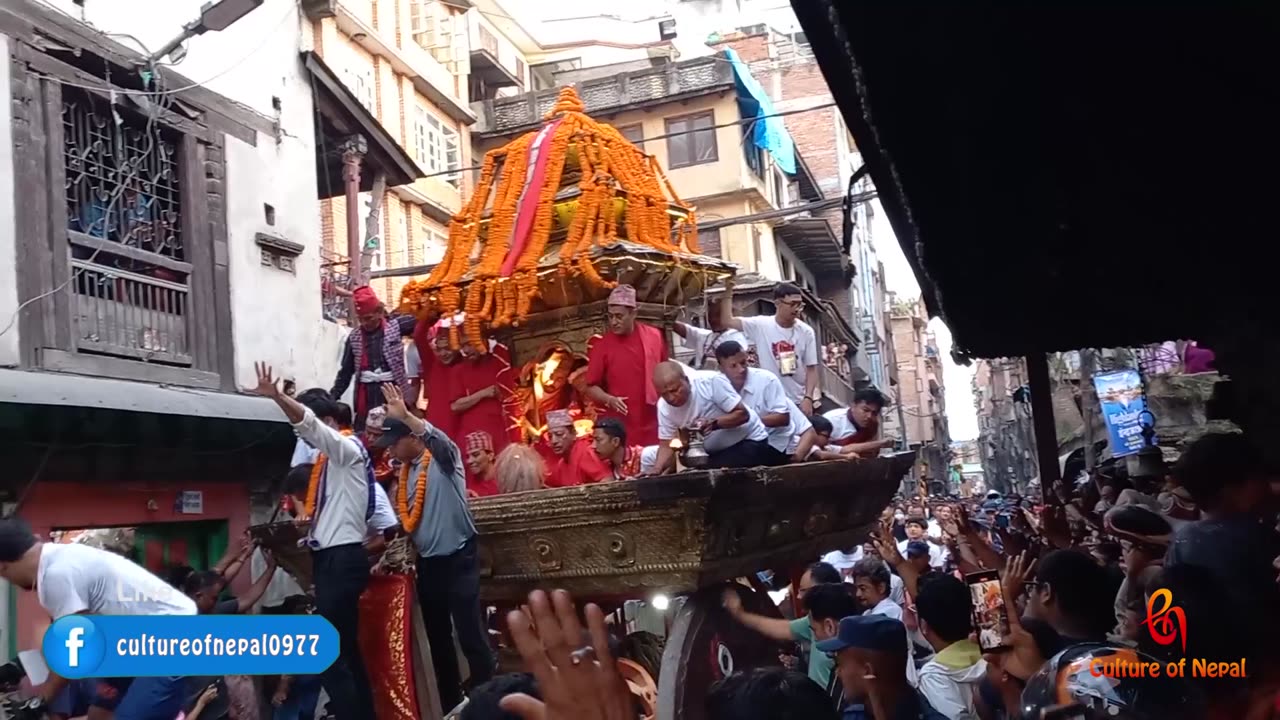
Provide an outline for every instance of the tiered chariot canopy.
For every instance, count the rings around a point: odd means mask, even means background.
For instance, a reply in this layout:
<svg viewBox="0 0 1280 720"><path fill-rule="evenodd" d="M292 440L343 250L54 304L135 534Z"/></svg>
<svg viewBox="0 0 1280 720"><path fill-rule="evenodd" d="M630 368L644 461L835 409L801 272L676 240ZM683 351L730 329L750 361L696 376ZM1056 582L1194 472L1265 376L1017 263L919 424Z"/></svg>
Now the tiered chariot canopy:
<svg viewBox="0 0 1280 720"><path fill-rule="evenodd" d="M563 88L543 127L486 154L474 195L450 224L448 248L440 264L425 278L412 280L402 291L400 309L427 321L464 314L461 328L450 328L452 345L468 344L480 352L486 351L485 335L491 331L521 325L531 314L603 299L619 281L638 286L641 302L684 302L734 270L723 262L699 255L694 209L680 200L655 160L629 142L614 127L588 118L573 88ZM661 281L638 282L658 270Z"/></svg>

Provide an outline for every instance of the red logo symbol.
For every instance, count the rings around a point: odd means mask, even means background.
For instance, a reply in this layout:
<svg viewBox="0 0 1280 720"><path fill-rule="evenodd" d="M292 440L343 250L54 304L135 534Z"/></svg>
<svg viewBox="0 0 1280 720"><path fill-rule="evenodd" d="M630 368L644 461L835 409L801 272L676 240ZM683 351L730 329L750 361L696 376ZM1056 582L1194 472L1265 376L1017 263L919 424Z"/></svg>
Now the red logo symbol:
<svg viewBox="0 0 1280 720"><path fill-rule="evenodd" d="M1175 639L1180 638L1184 655L1186 651L1186 617L1183 609L1174 605L1171 591L1163 588L1154 592L1148 602L1147 619L1142 622L1147 626L1153 640L1162 645L1171 645ZM1156 607L1158 600L1161 604L1157 611Z"/></svg>

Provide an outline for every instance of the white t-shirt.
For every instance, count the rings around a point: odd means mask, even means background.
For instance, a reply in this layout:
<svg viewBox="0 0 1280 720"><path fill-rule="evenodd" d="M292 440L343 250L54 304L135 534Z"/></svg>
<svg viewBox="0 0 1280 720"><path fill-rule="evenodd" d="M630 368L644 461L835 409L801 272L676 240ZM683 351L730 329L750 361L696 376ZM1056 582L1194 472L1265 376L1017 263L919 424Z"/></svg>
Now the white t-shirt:
<svg viewBox="0 0 1280 720"><path fill-rule="evenodd" d="M745 406L759 416L775 413L788 413L790 424L777 427L766 427L769 443L774 449L784 453L794 453L798 440L798 436L810 428L811 424L794 402L790 401L779 379L771 373L757 368L748 368L746 378L740 395Z"/></svg>
<svg viewBox="0 0 1280 720"><path fill-rule="evenodd" d="M42 547L37 570L36 589L38 601L54 620L72 614L83 613L113 615L196 615L197 611L194 601L178 590L130 560L114 553L78 543L63 544L45 543Z"/></svg>
<svg viewBox="0 0 1280 720"><path fill-rule="evenodd" d="M398 524L399 520L394 512L386 490L378 483L374 483L374 512L367 522L368 529L370 534L379 534L385 530Z"/></svg>
<svg viewBox="0 0 1280 720"><path fill-rule="evenodd" d="M880 615L903 621L903 609L901 604L890 597L883 599L874 607L864 612L863 615ZM913 650L909 632L904 634L907 644L906 676L909 685L915 687L918 681L913 655ZM891 573L891 578L898 577Z"/></svg>
<svg viewBox="0 0 1280 720"><path fill-rule="evenodd" d="M806 368L818 365L818 356L816 336L812 327L798 319L792 327L784 328L778 325L774 316L739 317L744 333L755 350L755 355L760 368L771 372L780 378L788 395L794 402L799 403L805 395Z"/></svg>
<svg viewBox="0 0 1280 720"><path fill-rule="evenodd" d="M784 452L788 457L793 456L798 449L802 436L813 427L811 421L803 413L796 403L788 399L790 410L790 423L788 429L789 436L787 446Z"/></svg>
<svg viewBox="0 0 1280 720"><path fill-rule="evenodd" d="M922 542L926 542L929 546L930 552L930 566L935 569L942 569L949 557L949 550L926 540L921 539ZM910 540L905 540L898 543L899 552L906 558L907 546Z"/></svg>
<svg viewBox="0 0 1280 720"><path fill-rule="evenodd" d="M319 455L319 451L312 447L300 438L296 442L290 465L291 468L306 464L315 464Z"/></svg>
<svg viewBox="0 0 1280 720"><path fill-rule="evenodd" d="M685 324L685 345L694 351L692 362L693 367L700 369L708 369L709 362L715 360L715 351L723 343L729 341L737 342L745 352L749 350L750 342L742 332L730 328L718 333L708 329Z"/></svg>
<svg viewBox="0 0 1280 720"><path fill-rule="evenodd" d="M409 343L406 348L405 353L405 363L406 377L410 379L417 379L421 377L422 373L422 365L420 355L414 343Z"/></svg>
<svg viewBox="0 0 1280 720"><path fill-rule="evenodd" d="M831 422L833 429L830 436L832 443L851 437L857 433L859 429L849 418L849 413L847 409L835 409L822 414L826 419Z"/></svg>
<svg viewBox="0 0 1280 720"><path fill-rule="evenodd" d="M658 406L659 439L664 443L676 438L680 429L687 429L700 420L710 420L733 411L740 405L745 406L741 397L733 389L728 379L719 372L691 370L685 371L690 387L689 396L683 406L673 406L664 399L659 399ZM704 446L711 452L730 447L744 440L762 441L768 439L768 433L757 415L748 408L749 417L746 423L737 427L715 430L704 438Z"/></svg>
<svg viewBox="0 0 1280 720"><path fill-rule="evenodd" d="M345 436L317 419L311 409L306 409L303 420L294 427L301 438L327 456L324 483L324 500L310 533L318 550L342 545L364 543L367 531L366 517L369 501L369 482L365 466L367 454L363 445L356 436Z"/></svg>
<svg viewBox="0 0 1280 720"><path fill-rule="evenodd" d="M657 445L650 445L642 448L641 453L641 468L640 472L645 475L652 474L656 466L658 447Z"/></svg>

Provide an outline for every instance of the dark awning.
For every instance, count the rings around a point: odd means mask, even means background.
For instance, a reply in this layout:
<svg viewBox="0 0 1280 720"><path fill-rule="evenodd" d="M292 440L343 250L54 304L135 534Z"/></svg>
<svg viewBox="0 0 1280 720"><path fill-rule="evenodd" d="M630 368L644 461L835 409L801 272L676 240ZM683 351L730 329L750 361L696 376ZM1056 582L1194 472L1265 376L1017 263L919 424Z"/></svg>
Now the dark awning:
<svg viewBox="0 0 1280 720"><path fill-rule="evenodd" d="M470 53L470 74L482 77L487 87L496 88L522 86L521 80L517 77L501 63L495 50L481 47L472 49Z"/></svg>
<svg viewBox="0 0 1280 720"><path fill-rule="evenodd" d="M360 102L318 55L310 51L301 53L303 63L310 75L315 105L316 151L319 197L323 199L342 195L344 191L342 152L341 144L348 136L359 135L364 138L368 147L362 163L361 191L367 192L372 189L375 175L380 172L386 176L387 187L410 184L425 174L396 140Z"/></svg>
<svg viewBox="0 0 1280 720"><path fill-rule="evenodd" d="M792 4L876 184L882 203L923 290L928 307L951 327L957 349L979 356L1007 356L1047 350L1128 345L1188 336L1210 337L1228 312L1274 313L1280 294L1257 291L1272 284L1270 263L1260 261L1254 249L1276 237L1275 201L1280 191L1280 87L1274 77L1280 58L1280 3L1153 4L1128 1L1089 4L887 3L880 0L793 0Z"/></svg>
<svg viewBox="0 0 1280 720"><path fill-rule="evenodd" d="M775 236L783 241L790 250L804 263L805 267L817 277L839 277L845 282L851 281L854 273L849 256L843 250L842 245L827 220L813 217L789 217L774 225Z"/></svg>

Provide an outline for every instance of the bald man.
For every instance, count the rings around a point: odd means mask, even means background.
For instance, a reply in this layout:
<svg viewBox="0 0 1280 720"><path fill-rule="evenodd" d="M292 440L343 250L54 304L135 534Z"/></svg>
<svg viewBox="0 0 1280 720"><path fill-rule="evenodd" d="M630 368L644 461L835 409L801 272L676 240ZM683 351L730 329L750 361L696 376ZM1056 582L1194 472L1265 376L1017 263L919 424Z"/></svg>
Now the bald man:
<svg viewBox="0 0 1280 720"><path fill-rule="evenodd" d="M674 361L666 361L656 366L653 374L654 386L661 396L658 403L658 454L654 472L660 474L673 472L676 466L675 452L670 446L672 440L678 437L687 448L692 433L701 433L704 448L710 456L708 466L744 468L770 464L775 454L768 442L768 433L757 414L750 410L725 376L718 372L694 370Z"/></svg>

